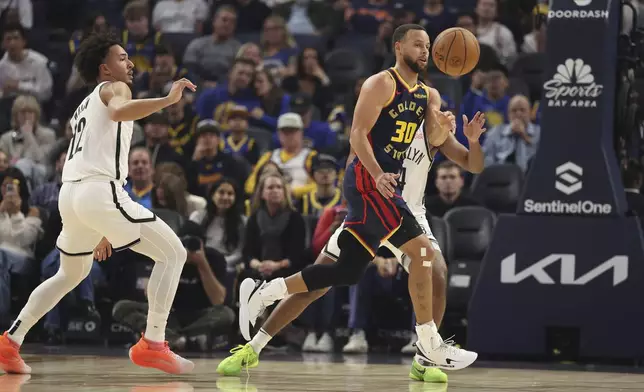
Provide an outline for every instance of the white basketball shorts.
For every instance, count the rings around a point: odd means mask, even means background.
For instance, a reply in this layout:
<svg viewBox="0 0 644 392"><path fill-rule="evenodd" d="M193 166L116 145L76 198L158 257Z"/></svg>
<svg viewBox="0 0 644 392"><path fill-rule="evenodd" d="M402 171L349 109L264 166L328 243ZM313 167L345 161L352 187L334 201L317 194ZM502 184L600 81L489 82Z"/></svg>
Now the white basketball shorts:
<svg viewBox="0 0 644 392"><path fill-rule="evenodd" d="M344 227L343 224L334 232L325 246L322 251L323 254L335 261L339 258L340 250L338 243L338 238ZM439 245L429 226L428 222L425 216L420 215L415 217L430 241L435 251L442 252ZM387 247L394 255L400 264L408 271L409 258L402 254L404 253L387 241L386 241L380 245Z"/></svg>
<svg viewBox="0 0 644 392"><path fill-rule="evenodd" d="M151 222L157 219L155 214L138 203L134 202L119 183L87 180L80 182L62 184L59 197L59 208L62 220L62 230L57 240L56 246L64 254L73 256L88 255L92 254L94 248L100 241L105 236L112 245L114 251L123 250L137 244L140 240L141 223Z"/></svg>

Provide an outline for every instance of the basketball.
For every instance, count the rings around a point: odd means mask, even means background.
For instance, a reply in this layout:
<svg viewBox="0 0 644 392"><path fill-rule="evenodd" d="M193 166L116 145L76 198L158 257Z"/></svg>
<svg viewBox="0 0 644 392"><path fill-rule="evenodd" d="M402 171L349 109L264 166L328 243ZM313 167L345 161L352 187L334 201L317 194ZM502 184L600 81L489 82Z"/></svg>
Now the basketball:
<svg viewBox="0 0 644 392"><path fill-rule="evenodd" d="M470 73L478 63L480 54L480 48L477 38L469 31L463 28L451 28L440 33L433 44L432 53L432 57L435 64L440 71L448 75L456 77Z"/></svg>

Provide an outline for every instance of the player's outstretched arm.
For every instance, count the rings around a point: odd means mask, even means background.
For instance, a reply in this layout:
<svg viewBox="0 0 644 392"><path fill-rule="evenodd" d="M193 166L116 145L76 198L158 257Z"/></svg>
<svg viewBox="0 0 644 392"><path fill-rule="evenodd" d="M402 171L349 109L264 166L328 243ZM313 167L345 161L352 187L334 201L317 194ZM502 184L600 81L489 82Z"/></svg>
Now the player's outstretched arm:
<svg viewBox="0 0 644 392"><path fill-rule="evenodd" d="M146 117L158 111L179 101L185 88L195 91L196 87L193 83L184 78L174 82L170 91L167 96L162 98L142 99L132 99L132 94L128 85L122 82L116 82L110 83L101 89L100 94L102 100L108 108L110 119L116 122L125 121L135 121Z"/></svg>
<svg viewBox="0 0 644 392"><path fill-rule="evenodd" d="M363 85L356 104L350 136L350 141L351 147L374 180L378 183L380 178L385 174L378 163L368 140L368 135L375 124L383 108L395 87L392 79L383 73L379 73L368 78ZM393 196L393 187L386 187L390 192L384 196ZM395 187L395 180L393 180L393 184Z"/></svg>
<svg viewBox="0 0 644 392"><path fill-rule="evenodd" d="M469 142L469 149L460 143L454 135L454 116L450 113L440 112L440 95L437 90L431 88L431 96L430 109L426 118L426 128L430 136L427 141L432 145L439 147L440 152L442 153L449 159L464 169L472 173L480 173L484 167L484 154L479 141L480 136L485 130L485 115L479 112L474 117L469 123L467 117L463 115L464 125L464 133Z"/></svg>

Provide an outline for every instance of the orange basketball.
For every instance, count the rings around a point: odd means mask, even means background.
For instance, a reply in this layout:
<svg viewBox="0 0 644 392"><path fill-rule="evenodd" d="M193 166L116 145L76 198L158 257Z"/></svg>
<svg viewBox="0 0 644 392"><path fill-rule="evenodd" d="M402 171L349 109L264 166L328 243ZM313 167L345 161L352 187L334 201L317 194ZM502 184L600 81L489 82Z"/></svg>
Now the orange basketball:
<svg viewBox="0 0 644 392"><path fill-rule="evenodd" d="M435 64L440 71L451 76L461 76L470 73L478 63L480 54L480 47L477 38L469 31L463 28L451 28L441 32L434 42L432 48L432 57Z"/></svg>

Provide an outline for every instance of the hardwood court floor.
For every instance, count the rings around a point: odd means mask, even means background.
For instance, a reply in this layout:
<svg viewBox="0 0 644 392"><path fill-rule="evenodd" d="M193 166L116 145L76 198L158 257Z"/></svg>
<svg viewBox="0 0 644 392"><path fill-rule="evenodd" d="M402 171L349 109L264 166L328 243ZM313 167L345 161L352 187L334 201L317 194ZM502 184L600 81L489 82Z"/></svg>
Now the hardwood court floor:
<svg viewBox="0 0 644 392"><path fill-rule="evenodd" d="M369 364L364 363L366 357L348 358L346 362L323 354L302 356L278 357L268 356L262 360L259 367L250 371L250 378L244 372L241 378L217 376L215 370L220 358L196 358L196 371L192 375L175 377L131 365L126 355L119 357L88 355L69 355L29 354L24 358L33 368L33 376L0 376L0 392L83 392L87 391L176 392L204 391L245 392L329 391L408 392L433 392L546 391L551 392L644 391L644 374L579 371L508 369L477 367L450 374L449 385L425 384L411 381L407 377L410 359L390 357L378 364L369 356Z"/></svg>

